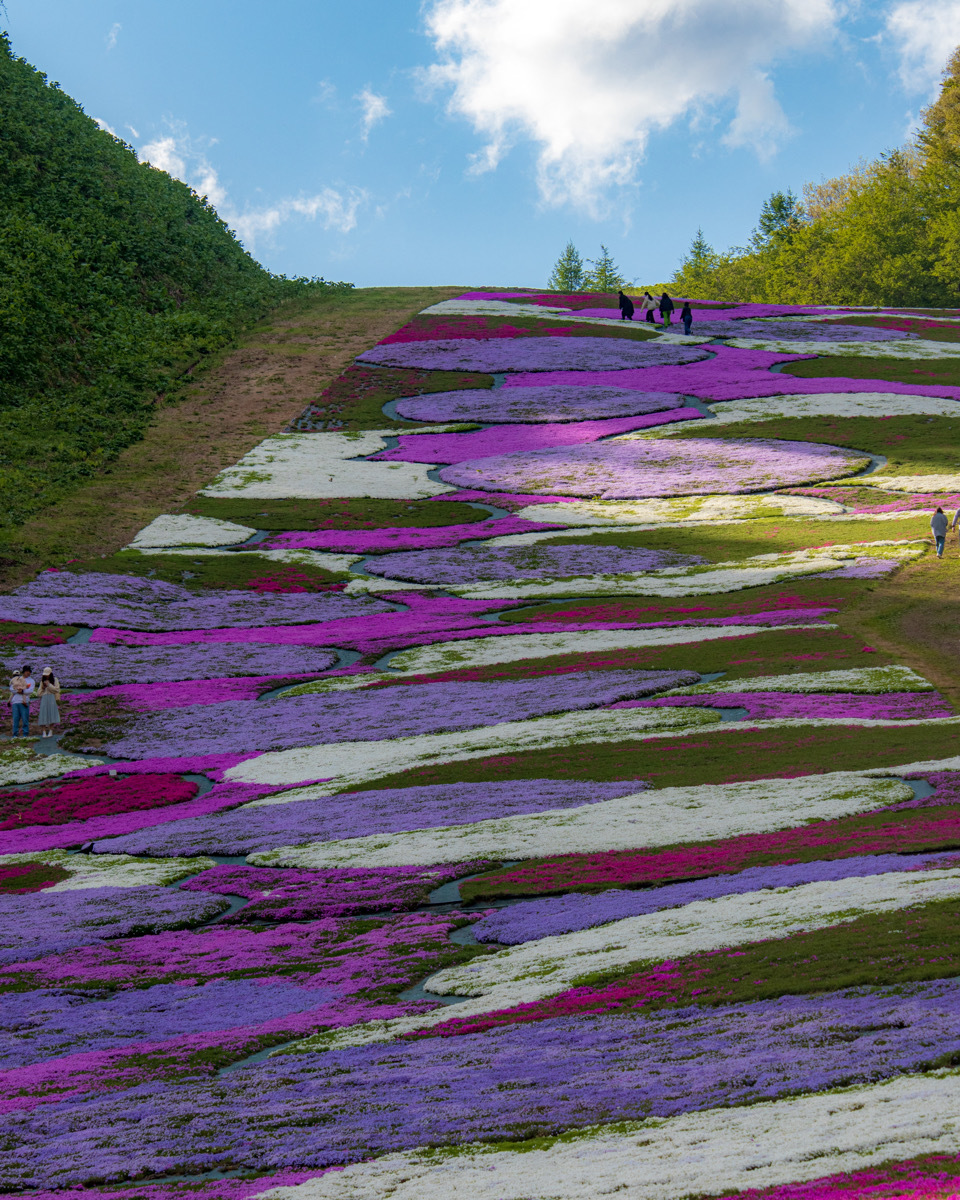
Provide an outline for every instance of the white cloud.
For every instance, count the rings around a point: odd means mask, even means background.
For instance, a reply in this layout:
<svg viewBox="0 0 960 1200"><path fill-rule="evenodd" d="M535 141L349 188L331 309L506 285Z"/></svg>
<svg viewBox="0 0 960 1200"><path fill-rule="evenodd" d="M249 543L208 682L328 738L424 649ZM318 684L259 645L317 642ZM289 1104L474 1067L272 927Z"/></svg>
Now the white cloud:
<svg viewBox="0 0 960 1200"><path fill-rule="evenodd" d="M138 140L140 136L139 132L136 128L129 124L126 124L126 129L128 129L133 137L133 138Z"/></svg>
<svg viewBox="0 0 960 1200"><path fill-rule="evenodd" d="M115 22L112 26L106 38L106 47L108 51L114 49L117 44L119 33L123 27L119 22Z"/></svg>
<svg viewBox="0 0 960 1200"><path fill-rule="evenodd" d="M472 160L474 173L494 169L515 140L524 136L539 144L538 181L543 199L596 209L606 189L632 181L651 134L681 119L697 119L719 102L736 102L736 115L722 139L727 145L752 147L763 156L772 152L790 129L767 72L780 57L824 43L835 35L839 0L741 0L724 4L709 0L606 0L591 5L580 0L429 0L425 22L441 60L425 73L431 83L452 88L450 110L467 118L487 142Z"/></svg>
<svg viewBox="0 0 960 1200"><path fill-rule="evenodd" d="M355 97L360 103L362 111L362 140L366 142L373 127L378 123L392 114L385 97L372 92L369 88L366 88Z"/></svg>
<svg viewBox="0 0 960 1200"><path fill-rule="evenodd" d="M886 27L900 54L900 75L905 87L914 92L923 93L935 90L948 57L960 44L960 0L903 0L892 7L887 18Z"/></svg>
<svg viewBox="0 0 960 1200"><path fill-rule="evenodd" d="M102 119L97 117L91 118L100 129L109 133L116 138L117 136L115 129Z"/></svg>
<svg viewBox="0 0 960 1200"><path fill-rule="evenodd" d="M273 232L280 224L294 216L301 216L311 220L319 220L323 228L347 234L356 227L358 210L369 197L365 189L351 188L341 191L326 186L314 196L285 199L274 205L260 210L253 210L238 214L220 213L245 244L253 245L258 234Z"/></svg>
<svg viewBox="0 0 960 1200"><path fill-rule="evenodd" d="M200 195L205 195L249 249L260 235L272 233L284 222L296 216L319 221L324 228L347 234L356 227L358 211L368 199L368 192L359 188L337 189L327 186L314 195L286 198L264 208L239 211L234 207L215 169L206 157L206 148L216 143L209 141L201 143L190 137L182 123L171 126L171 132L142 146L139 152L141 159L188 184Z"/></svg>
<svg viewBox="0 0 960 1200"><path fill-rule="evenodd" d="M316 93L313 98L313 102L321 104L327 107L333 107L336 100L337 90L335 84L330 80L325 78L318 83Z"/></svg>

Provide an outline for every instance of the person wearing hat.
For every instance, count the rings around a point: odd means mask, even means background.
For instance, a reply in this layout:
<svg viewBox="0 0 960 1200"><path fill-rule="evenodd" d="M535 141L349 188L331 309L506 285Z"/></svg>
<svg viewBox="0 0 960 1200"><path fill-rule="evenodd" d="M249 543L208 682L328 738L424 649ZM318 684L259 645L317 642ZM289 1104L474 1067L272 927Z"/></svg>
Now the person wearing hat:
<svg viewBox="0 0 960 1200"><path fill-rule="evenodd" d="M53 735L53 726L60 723L60 716L57 703L60 695L60 685L53 673L52 669L48 667L43 670L40 683L36 693L40 700L38 716L38 723L40 727L41 737L45 738Z"/></svg>

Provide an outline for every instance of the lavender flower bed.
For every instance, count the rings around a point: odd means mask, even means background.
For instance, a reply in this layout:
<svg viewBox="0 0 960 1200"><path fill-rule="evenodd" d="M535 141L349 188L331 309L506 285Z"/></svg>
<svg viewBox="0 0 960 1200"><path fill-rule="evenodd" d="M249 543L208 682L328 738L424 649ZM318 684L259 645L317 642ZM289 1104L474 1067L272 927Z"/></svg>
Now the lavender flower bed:
<svg viewBox="0 0 960 1200"><path fill-rule="evenodd" d="M49 665L64 685L102 687L110 685L275 674L286 677L303 674L312 676L328 669L336 663L337 655L330 650L302 644L268 644L254 641L205 646L200 654L191 644L178 645L114 646L92 641L82 645L60 645L43 648L44 666ZM10 673L18 669L23 660L22 650L15 658L8 655L1 660L4 669Z"/></svg>
<svg viewBox="0 0 960 1200"><path fill-rule="evenodd" d="M960 986L943 981L871 991L788 997L705 1010L694 1006L645 1016L586 1015L504 1027L454 1039L423 1039L266 1061L209 1083L140 1085L116 1096L64 1101L8 1117L0 1185L9 1190L67 1185L163 1172L196 1173L220 1167L269 1169L294 1163L304 1167L344 1163L408 1147L535 1136L595 1122L660 1117L890 1077L915 1070L959 1048Z"/></svg>
<svg viewBox="0 0 960 1200"><path fill-rule="evenodd" d="M466 433L400 435L397 447L380 452L372 461L390 461L452 463L489 456L534 450L549 447L581 444L678 421L704 419L699 409L682 407L663 412L612 420L584 421L558 424L508 425L505 429L498 426Z"/></svg>
<svg viewBox="0 0 960 1200"><path fill-rule="evenodd" d="M745 708L750 718L756 720L791 718L862 718L886 721L949 718L956 714L938 692L912 693L887 693L876 695L842 693L746 692L733 692L619 702L614 707L704 706L726 708Z"/></svg>
<svg viewBox="0 0 960 1200"><path fill-rule="evenodd" d="M521 533L565 528L564 526L530 521L520 517L509 517L468 524L420 528L416 527L339 531L335 530L295 531L279 534L270 540L270 547L287 548L302 548L364 554L386 551L454 546L462 542Z"/></svg>
<svg viewBox="0 0 960 1200"><path fill-rule="evenodd" d="M315 622L370 615L390 611L390 606L372 598L357 599L339 594L262 594L234 591L215 592L199 597L182 586L124 575L46 571L31 582L0 598L0 618L44 624L63 622L87 626L106 625L135 629L178 629L236 627Z"/></svg>
<svg viewBox="0 0 960 1200"><path fill-rule="evenodd" d="M221 865L189 880L183 885L184 889L248 897L252 902L225 919L225 923L244 924L261 921L298 921L347 916L386 910L401 911L428 904L430 892L444 884L489 869L490 862L478 860L464 863L372 869L332 869L315 870L281 869Z"/></svg>
<svg viewBox="0 0 960 1200"><path fill-rule="evenodd" d="M476 421L498 423L556 423L642 415L683 407L682 396L669 393L648 393L613 387L552 386L503 389L469 389L403 398L397 402L396 412L404 418L428 422Z"/></svg>
<svg viewBox="0 0 960 1200"><path fill-rule="evenodd" d="M73 706L79 707L108 698L129 709L145 712L227 701L254 701L262 694L288 683L311 680L313 675L279 676L274 675L203 680L199 685L196 679L164 683L120 685L72 695L70 699Z"/></svg>
<svg viewBox="0 0 960 1200"><path fill-rule="evenodd" d="M872 557L863 557L855 560L848 565L815 577L828 579L847 578L867 579L876 578L888 574L901 565L900 560Z"/></svg>
<svg viewBox="0 0 960 1200"><path fill-rule="evenodd" d="M17 895L0 895L0 964L22 961L105 940L200 924L228 908L226 901L216 897L199 897L162 887L145 886L124 888L108 887Z"/></svg>
<svg viewBox="0 0 960 1200"><path fill-rule="evenodd" d="M910 384L872 379L854 379L838 377L802 378L770 371L778 364L816 357L714 345L710 348L716 357L682 367L666 366L632 370L612 370L600 368L588 371L561 370L545 373L534 371L508 375L503 387L554 386L607 386L652 391L676 392L716 401L767 396L851 393L890 393L933 396L960 399L960 387L946 384Z"/></svg>
<svg viewBox="0 0 960 1200"><path fill-rule="evenodd" d="M311 989L282 981L220 980L213 980L200 987L185 987L177 983L120 991L105 999L103 993L41 989L3 995L4 1020L0 1033L0 1071L23 1066L54 1056L111 1049L141 1038L153 1042L209 1032L263 1024L288 1015L307 1011L338 997L336 988Z"/></svg>
<svg viewBox="0 0 960 1200"><path fill-rule="evenodd" d="M508 907L482 919L473 928L478 941L513 945L546 937L591 928L614 921L729 895L895 872L960 867L960 852L940 853L906 856L894 854L866 855L835 860L750 868L739 873L633 891L612 889L595 894L573 893L526 902Z"/></svg>
<svg viewBox="0 0 960 1200"><path fill-rule="evenodd" d="M462 729L568 711L606 706L653 691L644 673L602 671L540 679L437 683L410 688L381 688L329 694L311 694L256 703L230 702L147 714L131 719L120 736L107 736L106 751L114 757L130 759L192 753L246 753L338 742L377 740Z"/></svg>
<svg viewBox="0 0 960 1200"><path fill-rule="evenodd" d="M694 321L693 332L694 337L725 338L759 338L831 342L878 342L916 338L916 334L866 326L849 326L817 321L787 320L773 319L765 320L753 319L748 317L731 324L730 320L710 320L702 322Z"/></svg>
<svg viewBox="0 0 960 1200"><path fill-rule="evenodd" d="M303 800L181 820L120 837L94 842L94 852L172 857L210 854L236 856L269 850L281 845L359 837L375 833L389 834L422 828L461 824L547 810L580 807L644 789L648 785L636 780L609 782L585 782L574 780L535 779L498 782L433 785L340 794L316 800ZM657 685L665 688L680 685L679 673L662 673Z"/></svg>
<svg viewBox="0 0 960 1200"><path fill-rule="evenodd" d="M735 494L848 475L863 467L867 460L853 452L823 444L771 439L720 440L671 438L667 441L634 441L575 446L496 456L456 464L442 469L439 477L449 484L486 490L563 491L573 495L617 499L720 493Z"/></svg>
<svg viewBox="0 0 960 1200"><path fill-rule="evenodd" d="M370 574L396 579L450 585L490 580L566 578L597 574L608 575L657 570L667 567L700 565L707 561L704 557L669 551L649 550L641 547L593 546L581 543L541 543L518 546L492 546L479 545L453 550L428 550L369 557L364 565Z"/></svg>
<svg viewBox="0 0 960 1200"><path fill-rule="evenodd" d="M611 338L567 337L531 337L515 339L496 339L484 341L457 339L378 345L358 356L357 361L377 365L435 370L472 371L490 374L515 371L590 370L609 370L693 363L709 357L703 350L678 346Z"/></svg>

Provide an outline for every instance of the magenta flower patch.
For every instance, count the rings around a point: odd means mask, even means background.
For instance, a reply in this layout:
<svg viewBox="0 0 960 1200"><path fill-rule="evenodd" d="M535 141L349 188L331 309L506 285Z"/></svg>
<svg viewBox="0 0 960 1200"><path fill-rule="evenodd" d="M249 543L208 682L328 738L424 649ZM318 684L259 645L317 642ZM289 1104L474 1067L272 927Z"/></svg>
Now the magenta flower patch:
<svg viewBox="0 0 960 1200"><path fill-rule="evenodd" d="M59 825L68 821L182 803L191 800L197 793L197 784L175 775L156 774L117 778L108 776L69 781L61 785L51 784L27 790L0 791L0 831L32 825Z"/></svg>
<svg viewBox="0 0 960 1200"><path fill-rule="evenodd" d="M392 345L379 345L357 357L358 362L385 366L490 373L513 372L618 370L632 368L693 363L708 357L706 352L700 349L626 339L579 337L571 338L532 337L512 340L502 339L483 341L453 339Z"/></svg>
<svg viewBox="0 0 960 1200"><path fill-rule="evenodd" d="M403 867L368 869L297 870L233 866L219 866L187 881L183 889L248 897L252 902L225 919L228 923L243 924L262 921L300 921L331 917L343 917L383 910L402 911L428 904L431 891L448 882L489 868L489 862L478 860L430 867Z"/></svg>
<svg viewBox="0 0 960 1200"><path fill-rule="evenodd" d="M636 440L559 448L489 457L444 468L440 474L444 482L484 490L520 490L525 487L532 493L560 491L577 496L620 499L760 491L791 482L799 483L840 477L856 472L866 461L854 452L823 444L769 439L718 440L673 438L663 441Z"/></svg>
<svg viewBox="0 0 960 1200"><path fill-rule="evenodd" d="M375 455L372 460L455 463L496 453L502 454L548 447L579 444L678 421L703 420L703 414L696 408L682 407L642 416L603 421L587 421L562 424L521 425L517 424L465 433L400 435L398 446Z"/></svg>
<svg viewBox="0 0 960 1200"><path fill-rule="evenodd" d="M300 548L366 554L394 550L437 548L457 545L462 542L565 527L530 521L523 518L511 517L468 524L425 528L412 527L346 531L322 530L313 532L293 531L279 534L268 542L271 547Z"/></svg>
<svg viewBox="0 0 960 1200"><path fill-rule="evenodd" d="M586 421L642 415L683 407L682 397L671 393L647 393L613 387L580 387L568 385L517 389L469 389L403 398L397 402L396 412L406 419L430 422L472 421L499 424Z"/></svg>

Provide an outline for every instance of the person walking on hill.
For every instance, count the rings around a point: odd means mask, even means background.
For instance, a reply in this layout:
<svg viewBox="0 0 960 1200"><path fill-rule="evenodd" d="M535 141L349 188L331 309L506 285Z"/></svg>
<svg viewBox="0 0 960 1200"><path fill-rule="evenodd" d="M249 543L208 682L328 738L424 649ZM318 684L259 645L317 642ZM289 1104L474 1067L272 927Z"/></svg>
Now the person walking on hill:
<svg viewBox="0 0 960 1200"><path fill-rule="evenodd" d="M952 529L957 528L960 523L960 508L958 508L952 523L950 527ZM958 530L958 536L960 536L960 530Z"/></svg>
<svg viewBox="0 0 960 1200"><path fill-rule="evenodd" d="M942 559L948 526L948 519L942 508L938 507L931 520L931 528L935 541L937 552L937 557Z"/></svg>
<svg viewBox="0 0 960 1200"><path fill-rule="evenodd" d="M690 335L693 316L691 307L689 301L684 301L680 315L680 319L683 325L684 334L688 336Z"/></svg>
<svg viewBox="0 0 960 1200"><path fill-rule="evenodd" d="M641 311L645 313L645 321L651 323L655 323L654 313L658 305L651 295L649 291L645 291L641 303Z"/></svg>
<svg viewBox="0 0 960 1200"><path fill-rule="evenodd" d="M53 736L53 726L61 721L57 702L60 695L60 685L53 673L52 669L48 667L43 670L41 681L36 693L40 700L38 719L42 738Z"/></svg>
<svg viewBox="0 0 960 1200"><path fill-rule="evenodd" d="M12 737L29 736L29 703L35 688L30 665L24 665L19 675L13 677L10 683L12 718Z"/></svg>
<svg viewBox="0 0 960 1200"><path fill-rule="evenodd" d="M672 300L665 291L661 296L658 307L661 315L661 320L664 325L670 325L670 315L674 310L674 304Z"/></svg>
<svg viewBox="0 0 960 1200"><path fill-rule="evenodd" d="M621 320L632 320L634 315L635 308L632 300L620 290L618 296L618 304L621 316Z"/></svg>

